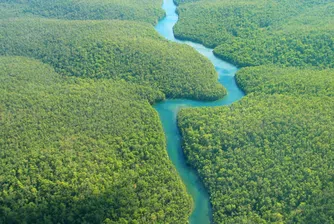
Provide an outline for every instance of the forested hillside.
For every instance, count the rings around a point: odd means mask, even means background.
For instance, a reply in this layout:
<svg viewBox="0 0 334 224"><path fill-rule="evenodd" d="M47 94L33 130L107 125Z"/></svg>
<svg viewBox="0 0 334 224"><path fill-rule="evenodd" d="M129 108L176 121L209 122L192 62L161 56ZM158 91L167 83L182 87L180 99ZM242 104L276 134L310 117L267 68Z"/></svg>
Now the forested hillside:
<svg viewBox="0 0 334 224"><path fill-rule="evenodd" d="M334 166L333 136L334 130L334 87L333 79L334 74L332 69L320 70L316 68L302 69L290 67L286 68L270 65L263 66L243 68L237 72L236 77L237 83L248 95L239 102L227 107L187 109L182 109L178 116L179 124L184 140L184 150L188 161L199 173L210 193L214 219L214 223L320 223L334 223Z"/></svg>
<svg viewBox="0 0 334 224"><path fill-rule="evenodd" d="M217 80L217 72L209 60L190 47L165 40L152 27L164 14L159 0L0 0L0 223L118 223L122 224L151 223L187 223L192 209L192 201L167 155L166 142L158 115L151 105L166 98L183 98L199 100L217 100L226 95L226 90ZM293 223L334 224L334 19L334 0L244 0L240 1L222 0L173 0L179 5L178 12L180 20L174 28L176 37L195 41L213 48L217 56L242 68L236 75L236 82L248 96L238 102L226 107L182 109L178 115L178 123L183 139L183 147L187 161L197 171L209 192L214 223Z"/></svg>
<svg viewBox="0 0 334 224"><path fill-rule="evenodd" d="M251 93L281 94L296 95L330 96L334 98L334 69L320 70L316 68L308 69L300 69L292 67L288 68L283 68L275 66L269 66L265 66L249 67L243 68L237 72L236 79L239 86L244 90L246 94Z"/></svg>
<svg viewBox="0 0 334 224"><path fill-rule="evenodd" d="M189 46L172 43L162 39L149 24L125 21L66 21L42 19L15 19L0 21L0 34L2 38L0 45L0 55L13 55L33 57L53 66L57 72L63 75L91 78L123 79L129 82L151 86L162 91L170 98L180 97L207 100L214 100L222 97L226 93L224 87L217 82L217 74L208 59L198 53Z"/></svg>
<svg viewBox="0 0 334 224"><path fill-rule="evenodd" d="M334 222L334 187L333 183L334 169L334 153L333 149L334 141L334 127L333 114L334 102L332 97L307 96L269 95L258 94L247 96L239 102L227 107L192 109L182 109L178 117L184 141L184 150L189 163L197 169L210 193L214 219L214 223L330 223Z"/></svg>
<svg viewBox="0 0 334 224"><path fill-rule="evenodd" d="M76 20L103 20L105 19L134 20L147 22L153 24L157 23L158 20L163 17L164 13L161 7L161 0L85 0L59 0L55 1L39 0L0 0L0 12L5 12L5 14L1 14L0 18L10 18L24 16L34 16L50 18L54 18Z"/></svg>
<svg viewBox="0 0 334 224"><path fill-rule="evenodd" d="M0 57L0 219L0 223L145 223L185 223L191 209L191 203L181 182L165 151L165 141L158 115L148 103L163 99L163 94L148 87L144 87L122 81L79 79L81 78L63 78L49 66L35 60L19 57Z"/></svg>
<svg viewBox="0 0 334 224"><path fill-rule="evenodd" d="M200 0L192 3L188 1L177 1L180 5L178 12L181 18L174 29L176 36L183 39L188 39L203 43L208 46L215 47L214 53L220 57L237 65L242 66L270 64L278 64L303 67L310 66L317 66L323 68L333 68L334 48L334 4L332 0L318 1L309 0L305 1L278 1L272 0L268 1L258 0L235 1L223 0Z"/></svg>
<svg viewBox="0 0 334 224"><path fill-rule="evenodd" d="M248 95L239 102L227 107L187 109L182 109L178 116L178 121L184 140L183 148L188 162L197 170L209 192L213 210L214 223L308 223L313 224L334 223L334 135L334 97L334 70L334 50L334 8L333 1L266 1L258 0L254 1L204 0L193 1L180 0L178 12L181 20L174 29L178 37L193 40L215 48L214 53L224 59L242 67L247 66L262 65L243 68L236 73L236 80L240 88Z"/></svg>
<svg viewBox="0 0 334 224"><path fill-rule="evenodd" d="M192 202L166 153L166 144L159 118L150 104L167 98L180 97L193 99L214 100L223 97L227 91L217 82L217 74L209 61L190 47L169 42L160 37L152 26L163 14L160 1L62 1L0 1L0 149L0 223L125 223L186 223L192 208Z"/></svg>

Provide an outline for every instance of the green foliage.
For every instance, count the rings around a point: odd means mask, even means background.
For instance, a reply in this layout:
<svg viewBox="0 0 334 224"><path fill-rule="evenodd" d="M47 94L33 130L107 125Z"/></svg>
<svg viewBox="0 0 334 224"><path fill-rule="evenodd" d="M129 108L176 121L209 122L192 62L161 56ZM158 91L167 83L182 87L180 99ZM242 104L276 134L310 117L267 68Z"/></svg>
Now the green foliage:
<svg viewBox="0 0 334 224"><path fill-rule="evenodd" d="M183 147L188 163L197 170L209 192L213 210L214 223L308 223L313 224L334 223L334 189L333 185L334 165L334 118L334 69L318 70L322 65L318 63L312 64L320 66L311 68L281 67L270 65L243 68L237 72L236 79L238 84L248 95L237 103L227 107L187 109L182 109L178 116L179 126L184 139ZM238 51L254 55L259 48L255 49L250 46L245 45L243 50ZM333 56L320 61L320 63L333 63ZM307 57L307 53L301 51L298 60ZM318 43L326 48L322 41L328 41L328 39L319 39ZM322 53L320 49L315 56L308 60L313 60ZM294 30L298 32L304 28ZM283 56L290 56L284 52ZM228 51L229 45L224 50ZM287 65L292 65L288 63L281 63Z"/></svg>
<svg viewBox="0 0 334 224"><path fill-rule="evenodd" d="M20 10L20 16L30 14L42 17L76 20L103 20L107 19L110 20L114 19L125 20L134 20L148 22L154 25L161 18L163 17L164 13L161 7L161 0L92 0L54 0L50 1L42 0L0 0L0 9L11 3L16 8L21 8L24 10ZM14 14L7 14L7 19L16 15Z"/></svg>
<svg viewBox="0 0 334 224"><path fill-rule="evenodd" d="M185 223L191 209L190 199L175 170L169 160L165 148L165 141L158 115L149 103L163 99L163 94L150 88L120 81L83 79L60 76L49 66L35 60L19 57L0 57L0 211L0 223Z"/></svg>
<svg viewBox="0 0 334 224"><path fill-rule="evenodd" d="M227 41L215 48L214 53L219 57L243 67L244 66L250 66L268 64L279 64L289 66L296 66L300 67L315 66L322 68L334 68L334 47L334 29L323 31L315 30L309 30L302 33L298 31L291 33L281 33L283 32L259 35L253 38L246 39L240 38L234 39Z"/></svg>
<svg viewBox="0 0 334 224"><path fill-rule="evenodd" d="M31 17L35 16L28 13L24 13L25 7L24 5L20 4L14 4L2 3L0 0L0 19L14 18L25 17Z"/></svg>
<svg viewBox="0 0 334 224"><path fill-rule="evenodd" d="M289 68L282 68L274 66L259 66L255 67L249 67L243 68L237 72L236 77L237 82L240 88L244 90L246 94L251 93L261 93L272 94L276 93L280 94L299 95L328 96L334 97L334 70L332 69L325 70L307 69L299 69L291 67Z"/></svg>
<svg viewBox="0 0 334 224"><path fill-rule="evenodd" d="M117 21L65 21L41 19L5 20L0 22L1 32L0 55L15 55L33 57L53 66L57 72L65 76L71 76L93 78L123 79L129 82L151 86L162 91L170 98L180 97L207 100L215 100L225 95L225 89L217 82L217 75L211 63L203 56L187 45L182 45L166 41L159 37L152 27L144 23Z"/></svg>
<svg viewBox="0 0 334 224"><path fill-rule="evenodd" d="M197 2L201 0L173 0L175 4L179 6L181 4L192 2Z"/></svg>
<svg viewBox="0 0 334 224"><path fill-rule="evenodd" d="M271 1L257 0L234 1L226 0L204 0L191 3L182 4L178 9L180 19L174 29L176 36L182 39L188 39L199 42L211 47L216 47L213 52L218 56L240 66L244 66L268 64L278 64L301 67L312 66L318 66L324 68L333 68L334 48L334 4L331 0L320 1L281 1L269 0Z"/></svg>
<svg viewBox="0 0 334 224"><path fill-rule="evenodd" d="M326 97L300 96L251 94L237 103L227 107L192 109L182 109L178 116L179 124L184 140L184 149L188 162L197 169L209 191L213 209L214 223L334 223L334 190L333 186L334 166L333 136L334 130L334 102L332 97Z"/></svg>

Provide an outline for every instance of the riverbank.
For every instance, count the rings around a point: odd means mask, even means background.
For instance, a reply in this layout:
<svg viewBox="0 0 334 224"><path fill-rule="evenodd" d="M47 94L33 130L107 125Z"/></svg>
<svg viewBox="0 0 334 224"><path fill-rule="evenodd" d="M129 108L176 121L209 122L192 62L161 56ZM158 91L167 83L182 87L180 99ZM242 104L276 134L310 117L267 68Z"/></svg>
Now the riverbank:
<svg viewBox="0 0 334 224"><path fill-rule="evenodd" d="M213 49L207 48L200 44L189 41L182 41L174 38L173 27L178 22L178 16L176 12L176 6L172 0L164 0L163 8L166 13L166 17L160 21L155 28L162 36L171 41L186 44L192 47L211 61L217 72L219 81L227 90L228 94L223 98L219 100L211 102L196 101L181 99L166 100L156 104L154 106L158 113L162 123L166 138L168 155L178 172L182 180L193 200L193 211L189 219L190 224L206 224L211 223L212 218L212 214L209 196L202 182L194 169L188 165L182 149L182 138L177 126L177 114L180 108L189 107L210 107L228 105L241 99L244 95L243 91L238 86L235 80L235 73L239 70L235 66L224 61L216 57L213 53Z"/></svg>

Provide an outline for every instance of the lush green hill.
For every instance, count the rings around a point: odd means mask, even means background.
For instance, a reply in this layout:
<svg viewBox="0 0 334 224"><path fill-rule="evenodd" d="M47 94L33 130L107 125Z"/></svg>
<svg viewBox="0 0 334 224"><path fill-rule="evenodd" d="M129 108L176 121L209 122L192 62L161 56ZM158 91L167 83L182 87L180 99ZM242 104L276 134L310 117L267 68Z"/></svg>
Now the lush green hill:
<svg viewBox="0 0 334 224"><path fill-rule="evenodd" d="M197 169L209 191L213 210L214 223L220 223L332 223L334 219L334 186L333 181L334 169L333 165L334 157L333 144L334 123L333 116L334 100L330 97L314 97L279 95L248 95L239 102L227 107L192 109L182 109L178 117L184 141L184 150L189 163Z"/></svg>
<svg viewBox="0 0 334 224"><path fill-rule="evenodd" d="M1 32L0 55L17 55L37 58L51 65L62 75L93 78L122 79L130 82L145 85L149 85L164 92L169 98L180 97L197 99L212 100L220 98L225 95L225 89L217 82L217 75L211 63L203 56L190 47L166 41L159 37L152 27L143 23L119 21L67 21L39 19L4 20L0 22Z"/></svg>
<svg viewBox="0 0 334 224"><path fill-rule="evenodd" d="M276 94L274 93L293 95L302 95L325 96L330 96L334 97L334 70L332 69L323 70L309 69L299 69L291 67L289 68L282 68L274 66L259 66L255 67L249 67L243 68L237 72L236 79L239 86L244 90L246 94L251 93L257 93Z"/></svg>
<svg viewBox="0 0 334 224"><path fill-rule="evenodd" d="M158 115L149 103L163 98L162 93L149 88L127 83L123 81L97 80L74 78L64 78L59 75L49 66L35 60L18 57L0 57L0 219L0 223L157 223L186 223L191 209L191 201L165 151L165 141Z"/></svg>
<svg viewBox="0 0 334 224"><path fill-rule="evenodd" d="M333 80L334 74L332 69L322 70L310 69L284 68L271 65L241 68L236 75L237 83L248 95L231 106L212 108L182 109L178 116L179 126L184 139L183 147L188 161L199 173L209 191L211 202L213 206L214 223L307 223L318 224L334 222L334 162L334 127L334 85Z"/></svg>
<svg viewBox="0 0 334 224"><path fill-rule="evenodd" d="M192 3L182 3L178 10L180 19L174 29L176 36L182 39L190 39L204 44L211 47L215 47L214 53L224 59L240 66L258 65L267 64L281 64L285 65L303 67L311 65L326 68L333 68L334 47L334 4L331 0L319 1L277 1L273 0L267 1L260 0L252 1L206 0L203 0Z"/></svg>
<svg viewBox="0 0 334 224"><path fill-rule="evenodd" d="M66 19L75 20L102 20L107 19L134 20L147 22L154 24L165 15L161 8L162 0L84 0L59 0L55 1L35 0L0 0L0 11L4 11L7 13L0 16L3 18L10 18L24 16L29 16L33 15L41 17Z"/></svg>

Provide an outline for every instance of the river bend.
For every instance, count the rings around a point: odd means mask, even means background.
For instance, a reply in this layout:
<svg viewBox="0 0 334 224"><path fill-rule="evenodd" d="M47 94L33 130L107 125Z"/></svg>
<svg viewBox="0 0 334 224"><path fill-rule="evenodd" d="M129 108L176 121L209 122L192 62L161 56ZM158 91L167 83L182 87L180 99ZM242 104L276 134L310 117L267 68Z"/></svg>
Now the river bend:
<svg viewBox="0 0 334 224"><path fill-rule="evenodd" d="M218 74L218 80L227 90L228 94L223 99L212 102L206 102L181 99L166 100L156 104L154 106L158 113L162 123L166 138L168 155L179 174L186 187L188 194L190 194L194 203L194 208L189 220L190 224L207 224L211 223L212 215L209 196L195 170L188 166L181 146L182 141L180 133L177 126L177 114L179 109L183 107L201 107L205 106L210 107L217 106L228 105L242 98L244 95L243 91L237 86L235 79L236 67L216 57L213 53L213 49L207 48L200 44L189 41L185 41L177 40L174 36L173 27L178 20L178 16L176 13L176 6L172 0L164 0L163 6L162 6L166 13L166 17L158 22L155 28L158 32L168 40L189 45L206 57L213 63Z"/></svg>

